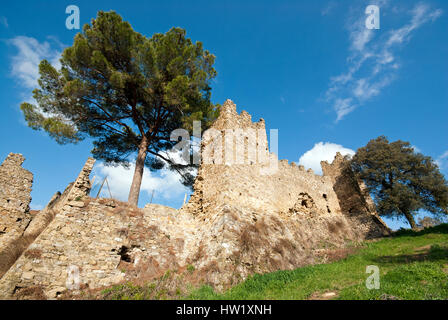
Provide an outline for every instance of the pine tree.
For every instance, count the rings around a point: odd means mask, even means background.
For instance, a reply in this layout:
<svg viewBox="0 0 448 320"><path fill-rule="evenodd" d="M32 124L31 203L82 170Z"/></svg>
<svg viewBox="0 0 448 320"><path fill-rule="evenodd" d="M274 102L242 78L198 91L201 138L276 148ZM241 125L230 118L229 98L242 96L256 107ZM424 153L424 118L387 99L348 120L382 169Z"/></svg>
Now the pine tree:
<svg viewBox="0 0 448 320"><path fill-rule="evenodd" d="M183 184L191 184L192 178L188 170L189 166L176 164L164 152L178 142L170 140L170 134L174 129L183 128L191 131L193 120L200 120L204 131L217 116L218 108L210 103L211 91L210 82L217 74L213 67L215 56L204 50L201 42L193 43L186 35L185 29L173 28L164 34L156 33L150 39L133 30L131 25L114 12L99 12L94 20L83 27L83 31L75 36L73 45L63 51L60 70L56 70L48 61L42 60L39 66L39 87L32 92L38 106L22 102L21 109L28 124L33 129L45 131L60 144L76 143L88 137L93 139L93 157L114 165L129 165L130 155L137 153L135 170L128 200L132 204L137 205L145 165L154 170L162 168L165 164L181 173Z"/></svg>

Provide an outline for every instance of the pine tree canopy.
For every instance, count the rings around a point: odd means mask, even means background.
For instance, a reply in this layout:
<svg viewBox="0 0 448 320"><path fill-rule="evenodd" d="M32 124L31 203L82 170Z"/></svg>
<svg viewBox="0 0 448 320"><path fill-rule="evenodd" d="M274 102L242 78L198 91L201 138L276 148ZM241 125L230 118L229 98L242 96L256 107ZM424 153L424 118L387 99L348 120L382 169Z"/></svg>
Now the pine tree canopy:
<svg viewBox="0 0 448 320"><path fill-rule="evenodd" d="M37 105L22 103L21 109L29 126L37 130L44 130L60 144L76 143L88 137L92 138L94 147L92 151L93 156L110 164L129 164L130 156L139 151L135 170L144 170L138 165L146 165L153 169L161 169L164 159L173 168L183 175L185 184L191 184L186 168L171 161L164 152L174 145L177 141L169 141L172 130L183 128L191 132L193 120L200 120L204 131L218 115L218 107L210 103L211 93L210 81L217 75L213 66L215 58L200 42L193 43L182 28L173 28L164 34L157 33L149 38L133 30L130 24L122 19L117 13L100 11L95 19L83 27L83 31L75 36L73 45L63 51L60 70L55 69L47 60L40 61L38 87L33 92ZM139 191L141 181L137 182Z"/></svg>

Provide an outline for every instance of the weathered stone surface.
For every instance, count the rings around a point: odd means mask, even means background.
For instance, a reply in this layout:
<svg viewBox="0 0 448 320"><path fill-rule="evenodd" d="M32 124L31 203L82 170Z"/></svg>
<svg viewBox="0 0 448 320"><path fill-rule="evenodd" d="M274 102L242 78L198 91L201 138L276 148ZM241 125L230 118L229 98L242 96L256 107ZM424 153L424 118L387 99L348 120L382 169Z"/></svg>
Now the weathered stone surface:
<svg viewBox="0 0 448 320"><path fill-rule="evenodd" d="M17 257L10 255L10 251L16 251L10 245L13 240L21 236L30 223L33 218L29 211L29 205L31 201L31 191L33 180L33 174L21 166L25 159L21 154L16 154L10 153L5 160L0 166L0 278Z"/></svg>
<svg viewBox="0 0 448 320"><path fill-rule="evenodd" d="M32 216L29 212L29 205L31 201L31 191L33 180L33 174L21 166L25 159L21 154L16 154L10 153L5 160L0 166L0 249L5 241L10 238L22 233L31 221Z"/></svg>
<svg viewBox="0 0 448 320"><path fill-rule="evenodd" d="M93 167L94 159L89 158L75 181L68 186L62 195L58 192L54 195L46 207L37 214L33 219L29 219L27 225L15 232L9 232L0 238L0 279L4 274L14 263L27 248L51 222L56 214L64 207L69 199L80 198L86 197L90 190L90 184L89 175ZM69 204L75 202L78 206L78 203L84 203L81 201L70 201ZM15 212L10 209L6 212L11 215Z"/></svg>
<svg viewBox="0 0 448 320"><path fill-rule="evenodd" d="M0 166L0 207L7 209L11 209L19 212L26 213L29 211L29 205L31 201L31 194L30 196L33 180L33 174L21 166L25 159L21 154L16 154L10 153Z"/></svg>
<svg viewBox="0 0 448 320"><path fill-rule="evenodd" d="M338 152L335 157L334 161L330 164L324 160L321 164L324 175L330 177L333 184L333 188L337 195L342 211L353 223L353 227L357 229L368 237L377 237L389 234L390 230L377 213L375 206L363 182L357 179L348 164L348 161Z"/></svg>
<svg viewBox="0 0 448 320"><path fill-rule="evenodd" d="M89 159L77 180L58 199L47 213L49 224L43 231L36 229L39 235L0 280L0 298L14 298L18 288L39 288L39 294L51 298L56 298L67 289L96 288L118 283L125 280L146 281L162 275L168 270L178 270L192 265L199 280L209 284L220 290L240 282L250 274L297 268L304 265L326 261L325 253L328 248L343 247L347 241L355 241L386 234L388 230L377 215L370 199L363 188L345 165L344 159L337 155L333 164L323 163L323 177L285 160L279 160L268 148L264 120L254 123L247 112L237 113L235 105L229 100L224 103L220 116L208 132L221 134L224 139L204 138L202 144L203 158L194 187L195 191L188 203L179 210L151 203L142 210L111 199L92 199L87 196L90 186L89 174L94 160ZM249 149L243 149L245 163L230 164L228 159L239 154L239 146L231 147L229 154L221 153L232 133L235 140L255 144L257 151L254 158ZM262 158L269 162L261 163Z"/></svg>
<svg viewBox="0 0 448 320"><path fill-rule="evenodd" d="M219 147L221 142L211 139L207 140L206 132L202 143L203 157L213 157L218 153L223 155L219 165L215 156L212 163L208 164L205 162L200 166L194 188L195 192L183 210L196 214L207 214L213 206L218 206L222 204L230 204L266 212L288 212L291 208L304 212L310 212L309 208L298 203L302 193L306 193L315 207L312 211L324 214L329 210L336 215L341 213L339 202L336 194L333 189L333 183L329 177L316 175L311 170L305 171L302 166L297 166L293 163L289 164L287 160L278 160L275 154L269 153L264 120L253 123L249 115L244 111L238 116L235 104L228 99L224 104L221 114L211 129L221 133L223 146ZM250 141L256 141L255 147L257 155L255 161L249 161L248 150L245 148L245 164L236 164L235 150L240 133L233 131L236 136L233 149L225 148L225 142L230 130L237 129L252 135L256 133L257 137L249 137L241 147L248 146ZM229 165L225 163L228 156L233 157L234 163Z"/></svg>

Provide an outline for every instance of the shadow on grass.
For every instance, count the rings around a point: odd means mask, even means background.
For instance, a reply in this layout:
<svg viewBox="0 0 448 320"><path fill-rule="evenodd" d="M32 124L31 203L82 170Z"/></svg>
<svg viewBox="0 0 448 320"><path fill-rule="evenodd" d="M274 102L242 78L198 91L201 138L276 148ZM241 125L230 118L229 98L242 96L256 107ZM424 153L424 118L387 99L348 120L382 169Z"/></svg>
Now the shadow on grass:
<svg viewBox="0 0 448 320"><path fill-rule="evenodd" d="M426 228L422 230L418 231L414 231L410 229L401 229L393 233L392 237L411 236L420 236L432 233L441 234L448 234L448 223L444 223L446 224L441 224L434 227Z"/></svg>
<svg viewBox="0 0 448 320"><path fill-rule="evenodd" d="M429 261L427 262L435 261L444 260L448 259L448 246L433 245L431 246L426 246L416 250L416 252L412 254L407 254L392 256L382 256L375 259L374 260L380 263L391 263L395 264L406 263L410 263L418 261Z"/></svg>

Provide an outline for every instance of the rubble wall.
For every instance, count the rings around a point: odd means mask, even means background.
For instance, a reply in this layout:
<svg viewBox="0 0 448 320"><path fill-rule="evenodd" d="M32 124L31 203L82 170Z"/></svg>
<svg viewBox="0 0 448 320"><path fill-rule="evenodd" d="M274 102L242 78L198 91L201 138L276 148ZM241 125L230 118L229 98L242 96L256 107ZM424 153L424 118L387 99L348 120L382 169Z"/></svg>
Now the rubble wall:
<svg viewBox="0 0 448 320"><path fill-rule="evenodd" d="M23 228L17 229L13 232L9 232L0 237L0 279L5 273L15 262L27 248L40 234L50 223L58 212L65 206L67 202L77 198L81 198L87 196L90 190L90 183L89 176L94 164L94 159L89 158L77 178L74 183L70 183L63 193L57 192L52 198L44 209L40 211L33 219L29 219L27 224ZM17 212L10 209L7 212L10 216Z"/></svg>
<svg viewBox="0 0 448 320"><path fill-rule="evenodd" d="M354 228L360 230L368 238L378 237L390 234L390 230L384 222L379 216L372 200L364 183L360 180L356 178L350 166L349 161L338 152L330 165L326 160L321 163L324 176L330 178L333 184L333 188L338 198L342 211L352 222Z"/></svg>
<svg viewBox="0 0 448 320"><path fill-rule="evenodd" d="M177 216L177 210L162 206L152 205L142 210L111 199L92 199L84 196L81 200L68 202L54 218L50 225L43 231L9 270L0 281L0 297L13 298L26 288L39 288L46 298L56 298L68 289L93 289L119 283L135 276L150 278L162 275L165 271L185 264L185 257L189 254L185 247L197 226Z"/></svg>
<svg viewBox="0 0 448 320"><path fill-rule="evenodd" d="M235 104L229 100L224 103L219 117L202 141L202 162L194 186L194 193L188 202L179 210L157 205L148 205L142 210L112 199L93 199L87 196L90 189L89 175L94 159L89 159L77 180L51 206L42 220L46 228L33 232L37 237L0 280L0 298L16 298L32 287L48 299L58 298L67 290L79 291L86 288L95 289L126 281L145 281L161 276L169 270L184 270L191 265L200 281L222 290L240 282L252 274L288 269L328 261L331 251L345 246L348 241L356 241L386 234L386 230L371 206L371 200L338 155L333 164L323 163L324 176L320 176L285 160L278 160L275 154L269 152L264 121L252 122L250 115L245 112L237 113ZM232 163L231 158L238 155L238 146L225 149L232 139L256 146L255 158L249 149L243 149L245 163Z"/></svg>
<svg viewBox="0 0 448 320"><path fill-rule="evenodd" d="M30 196L33 180L33 174L21 166L25 159L21 154L10 153L0 166L0 207L8 210L9 209L20 212L25 213L29 211L29 205L31 201L31 194Z"/></svg>
<svg viewBox="0 0 448 320"><path fill-rule="evenodd" d="M10 153L0 166L0 246L7 239L23 232L32 219L32 216L29 211L29 207L31 200L31 191L33 180L33 174L21 166L25 159L21 154L16 154Z"/></svg>

